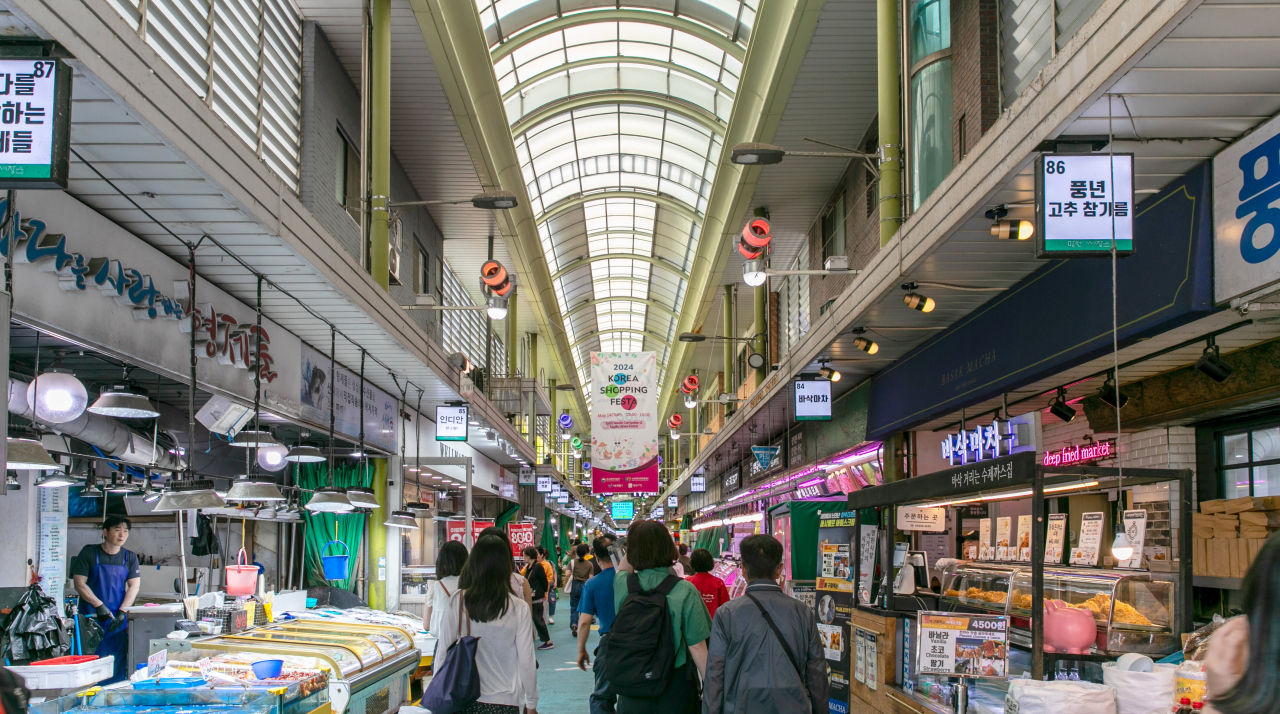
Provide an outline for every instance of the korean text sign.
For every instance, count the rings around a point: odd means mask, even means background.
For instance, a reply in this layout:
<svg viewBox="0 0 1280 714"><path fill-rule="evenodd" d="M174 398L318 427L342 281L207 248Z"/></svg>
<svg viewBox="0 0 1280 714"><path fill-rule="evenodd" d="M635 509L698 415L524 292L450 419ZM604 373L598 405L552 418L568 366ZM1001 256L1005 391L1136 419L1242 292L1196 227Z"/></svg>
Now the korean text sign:
<svg viewBox="0 0 1280 714"><path fill-rule="evenodd" d="M69 157L70 68L55 58L25 58L0 59L0 188L66 188Z"/></svg>
<svg viewBox="0 0 1280 714"><path fill-rule="evenodd" d="M1002 678L1006 676L1008 651L1008 617L1001 615L964 614L921 611L919 615L918 626L917 673L954 676Z"/></svg>
<svg viewBox="0 0 1280 714"><path fill-rule="evenodd" d="M468 431L468 406L436 406L436 441L467 441Z"/></svg>
<svg viewBox="0 0 1280 714"><path fill-rule="evenodd" d="M1044 154L1037 162L1036 238L1039 258L1095 256L1110 255L1113 234L1118 255L1127 255L1133 252L1133 156L1129 154Z"/></svg>
<svg viewBox="0 0 1280 714"><path fill-rule="evenodd" d="M659 490L658 450L657 371L656 352L592 352L590 356L592 381L592 492L597 493L627 493L639 491L655 492Z"/></svg>
<svg viewBox="0 0 1280 714"><path fill-rule="evenodd" d="M1280 116L1267 122L1224 150L1213 159L1214 281L1215 302L1221 304L1280 282Z"/></svg>
<svg viewBox="0 0 1280 714"><path fill-rule="evenodd" d="M794 412L796 421L817 420L830 420L832 412L831 389L831 382L826 380L796 380L794 384Z"/></svg>

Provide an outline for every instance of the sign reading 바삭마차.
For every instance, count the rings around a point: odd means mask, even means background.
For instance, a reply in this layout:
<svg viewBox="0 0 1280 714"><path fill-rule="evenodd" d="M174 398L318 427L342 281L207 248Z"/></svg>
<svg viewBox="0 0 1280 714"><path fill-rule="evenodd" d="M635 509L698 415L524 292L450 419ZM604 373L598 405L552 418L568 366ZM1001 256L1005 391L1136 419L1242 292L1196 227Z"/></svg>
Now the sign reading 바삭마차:
<svg viewBox="0 0 1280 714"><path fill-rule="evenodd" d="M656 391L657 364L655 352L592 352L590 356L592 380L592 492L599 493L655 492L659 490L658 421Z"/></svg>
<svg viewBox="0 0 1280 714"><path fill-rule="evenodd" d="M1107 256L1111 252L1113 236L1118 256L1133 253L1133 156L1129 154L1043 154L1036 162L1036 238L1039 258Z"/></svg>

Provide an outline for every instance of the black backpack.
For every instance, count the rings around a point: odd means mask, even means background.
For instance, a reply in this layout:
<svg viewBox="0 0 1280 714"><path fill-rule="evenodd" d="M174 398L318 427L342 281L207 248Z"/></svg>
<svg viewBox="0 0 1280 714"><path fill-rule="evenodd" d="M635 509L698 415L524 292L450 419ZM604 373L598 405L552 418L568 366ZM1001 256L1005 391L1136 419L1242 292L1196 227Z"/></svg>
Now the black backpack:
<svg viewBox="0 0 1280 714"><path fill-rule="evenodd" d="M681 580L674 575L669 575L652 591L641 590L638 574L632 573L627 576L628 595L615 617L607 637L607 655L605 659L604 677L613 693L634 697L653 698L663 695L671 682L676 655L676 647L667 596Z"/></svg>

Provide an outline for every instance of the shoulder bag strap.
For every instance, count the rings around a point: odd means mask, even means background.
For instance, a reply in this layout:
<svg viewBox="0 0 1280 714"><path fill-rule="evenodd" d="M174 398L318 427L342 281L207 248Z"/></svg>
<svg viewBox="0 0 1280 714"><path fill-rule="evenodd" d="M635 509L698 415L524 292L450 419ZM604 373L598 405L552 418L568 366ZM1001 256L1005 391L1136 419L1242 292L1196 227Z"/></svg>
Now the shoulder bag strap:
<svg viewBox="0 0 1280 714"><path fill-rule="evenodd" d="M759 601L756 597L749 593L744 593L757 607L772 631L776 638L783 648L788 658L800 679L802 686L805 690L808 697L809 689L804 675L791 649L768 612Z"/></svg>
<svg viewBox="0 0 1280 714"><path fill-rule="evenodd" d="M437 585L443 590L447 597L451 597L452 595L447 589L447 587L443 584L442 580L437 580Z"/></svg>
<svg viewBox="0 0 1280 714"><path fill-rule="evenodd" d="M459 616L459 639L461 636L462 624L465 620L466 626L467 636L471 636L471 631L469 615L465 612L464 607L465 591L458 591L459 597L459 604L458 608Z"/></svg>

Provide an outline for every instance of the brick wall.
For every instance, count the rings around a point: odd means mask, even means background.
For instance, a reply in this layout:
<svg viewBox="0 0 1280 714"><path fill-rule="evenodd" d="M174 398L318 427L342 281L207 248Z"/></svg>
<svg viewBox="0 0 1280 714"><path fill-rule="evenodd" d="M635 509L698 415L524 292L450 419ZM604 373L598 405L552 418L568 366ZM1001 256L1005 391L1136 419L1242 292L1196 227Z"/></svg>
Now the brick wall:
<svg viewBox="0 0 1280 714"><path fill-rule="evenodd" d="M845 202L845 243L850 269L862 269L879 249L879 219L877 186L873 180L869 181L866 165L861 159L849 163L839 187L815 219L809 233L809 269L823 269L822 216L831 211L842 194ZM823 304L841 294L855 278L851 276L812 276L810 280L810 322L815 325L823 316L818 313ZM876 152L879 130L874 120L860 144L862 151Z"/></svg>
<svg viewBox="0 0 1280 714"><path fill-rule="evenodd" d="M996 0L951 0L952 66L952 81L953 165L957 165L999 117L999 68L997 47L999 6Z"/></svg>
<svg viewBox="0 0 1280 714"><path fill-rule="evenodd" d="M300 198L324 228L334 236L353 258L360 260L360 228L336 198L338 171L345 148L340 131L357 146L360 133L360 104L358 91L317 23L308 20L303 26L302 128ZM397 209L402 225L401 286L391 286L389 292L399 304L411 304L415 301L413 243L414 237L431 258L431 289L443 278L435 269L435 257L442 255L443 236L426 209L421 206ZM390 180L392 202L422 200L393 152ZM440 311L412 311L409 316L434 339L440 340Z"/></svg>

